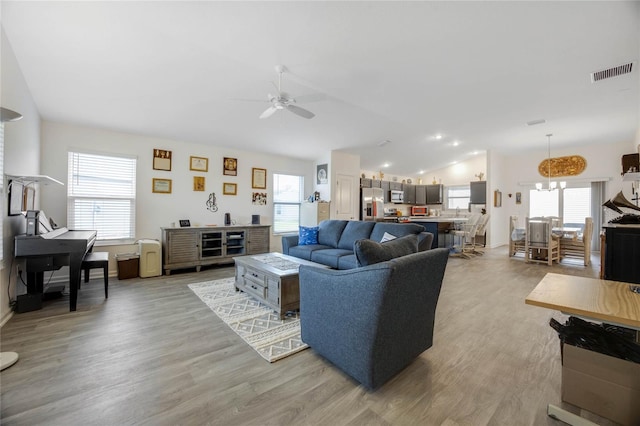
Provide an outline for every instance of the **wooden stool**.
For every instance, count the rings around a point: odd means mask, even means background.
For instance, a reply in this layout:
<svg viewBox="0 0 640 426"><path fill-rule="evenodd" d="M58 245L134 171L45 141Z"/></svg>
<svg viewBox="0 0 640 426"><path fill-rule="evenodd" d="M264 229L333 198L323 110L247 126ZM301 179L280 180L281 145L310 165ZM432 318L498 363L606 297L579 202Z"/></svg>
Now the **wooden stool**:
<svg viewBox="0 0 640 426"><path fill-rule="evenodd" d="M85 283L89 281L90 269L103 268L104 278L105 298L108 298L108 260L109 252L90 252L85 255L81 265L81 269L84 270L84 281Z"/></svg>

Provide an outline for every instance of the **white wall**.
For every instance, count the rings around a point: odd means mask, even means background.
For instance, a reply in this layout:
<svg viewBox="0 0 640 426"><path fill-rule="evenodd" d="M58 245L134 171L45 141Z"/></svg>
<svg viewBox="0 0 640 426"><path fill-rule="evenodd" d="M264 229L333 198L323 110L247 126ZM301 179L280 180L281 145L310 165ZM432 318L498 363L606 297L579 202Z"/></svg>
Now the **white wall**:
<svg viewBox="0 0 640 426"><path fill-rule="evenodd" d="M305 194L312 194L315 180L315 166L313 162L297 159L191 143L50 122L44 121L42 127L42 173L67 183L67 152L75 149L101 153L129 154L137 157L136 238L161 239L161 227L167 227L181 219L190 219L192 226L224 225L224 214L228 212L237 224L250 224L252 214L261 214L261 224L272 224L272 178L274 173L303 175L305 179ZM48 186L41 194L42 209L61 226L67 225L66 186ZM154 148L172 150L172 171L153 170L152 163ZM267 190L251 189L251 167L267 168ZM189 156L205 157L209 159L209 170L205 173L189 171ZM172 194L161 194L152 192L152 178L172 179ZM222 168L223 157L232 157L238 159L238 176L224 176ZM252 192L267 192L267 206L252 205ZM216 192L218 211L214 213L208 210L205 204L211 192ZM135 251L135 246L116 246L98 249L109 251L114 254ZM237 183L237 195L222 195L223 182ZM205 176L205 192L193 190L193 176ZM271 250L281 250L280 238L272 237ZM111 273L115 273L116 265L112 255L110 263Z"/></svg>
<svg viewBox="0 0 640 426"><path fill-rule="evenodd" d="M483 180L487 180L487 155L481 154L467 160L451 165L441 169L434 170L427 172L422 176L423 184L431 184L434 179L438 182L446 186L470 184L468 182L480 180L474 175L483 174Z"/></svg>
<svg viewBox="0 0 640 426"><path fill-rule="evenodd" d="M21 120L4 124L4 164L5 174L37 174L39 170L40 152L40 117L29 90L10 45L2 29L0 36L1 44L1 73L0 77L1 87L1 105L23 115ZM16 298L16 265L14 261L12 271L7 270L12 263L14 239L15 234L24 233L25 220L23 216L8 216L7 201L7 183L5 179L2 193L3 247L3 259L0 265L0 324L4 324L10 317L11 313L7 291L8 285L11 300Z"/></svg>

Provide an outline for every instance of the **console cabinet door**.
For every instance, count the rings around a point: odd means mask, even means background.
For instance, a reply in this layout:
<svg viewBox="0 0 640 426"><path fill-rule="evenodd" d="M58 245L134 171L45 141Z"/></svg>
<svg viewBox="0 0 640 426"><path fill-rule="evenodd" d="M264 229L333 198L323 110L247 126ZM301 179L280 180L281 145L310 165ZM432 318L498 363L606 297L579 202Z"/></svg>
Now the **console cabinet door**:
<svg viewBox="0 0 640 426"><path fill-rule="evenodd" d="M247 229L247 254L251 255L256 254L266 253L270 251L270 228L268 227L250 228Z"/></svg>
<svg viewBox="0 0 640 426"><path fill-rule="evenodd" d="M165 236L166 241L165 258L165 264L171 264L187 262L197 262L199 259L199 232L195 230L191 231L187 231L179 230L175 231L167 230Z"/></svg>

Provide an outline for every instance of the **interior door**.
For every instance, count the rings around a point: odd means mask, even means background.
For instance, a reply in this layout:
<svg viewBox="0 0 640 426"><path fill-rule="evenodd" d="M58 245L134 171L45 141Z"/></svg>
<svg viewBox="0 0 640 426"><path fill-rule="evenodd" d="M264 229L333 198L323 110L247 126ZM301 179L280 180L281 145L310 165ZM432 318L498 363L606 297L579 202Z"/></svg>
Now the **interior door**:
<svg viewBox="0 0 640 426"><path fill-rule="evenodd" d="M354 186L355 178L354 176L338 174L336 177L336 192L335 190L336 198L336 212L335 219L344 220L352 220L356 219L356 212L357 208L356 205L357 199L354 195Z"/></svg>

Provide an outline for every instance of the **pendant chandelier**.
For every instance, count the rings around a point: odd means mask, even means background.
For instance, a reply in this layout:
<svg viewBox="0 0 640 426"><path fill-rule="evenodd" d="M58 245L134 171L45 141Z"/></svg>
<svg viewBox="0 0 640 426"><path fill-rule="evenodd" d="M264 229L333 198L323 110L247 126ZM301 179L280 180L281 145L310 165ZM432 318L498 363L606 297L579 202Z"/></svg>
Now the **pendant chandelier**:
<svg viewBox="0 0 640 426"><path fill-rule="evenodd" d="M543 184L539 182L534 185L538 191L553 191L557 188L557 184L555 181L551 181L551 166L550 143L550 139L553 134L547 134L548 142L548 184L547 188L543 188ZM562 181L560 183L560 188L563 189L566 187L566 182Z"/></svg>

